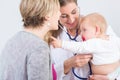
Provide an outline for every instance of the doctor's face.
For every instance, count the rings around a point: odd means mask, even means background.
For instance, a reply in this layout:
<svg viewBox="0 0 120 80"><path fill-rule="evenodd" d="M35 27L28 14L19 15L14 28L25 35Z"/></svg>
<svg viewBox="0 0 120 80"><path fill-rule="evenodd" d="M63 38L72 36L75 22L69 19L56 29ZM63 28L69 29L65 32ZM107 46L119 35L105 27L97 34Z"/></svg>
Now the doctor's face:
<svg viewBox="0 0 120 80"><path fill-rule="evenodd" d="M79 19L79 9L77 5L73 2L70 2L72 3L68 3L67 5L61 7L60 10L61 14L60 19L60 21L62 24L63 25L68 29L76 29L78 25Z"/></svg>

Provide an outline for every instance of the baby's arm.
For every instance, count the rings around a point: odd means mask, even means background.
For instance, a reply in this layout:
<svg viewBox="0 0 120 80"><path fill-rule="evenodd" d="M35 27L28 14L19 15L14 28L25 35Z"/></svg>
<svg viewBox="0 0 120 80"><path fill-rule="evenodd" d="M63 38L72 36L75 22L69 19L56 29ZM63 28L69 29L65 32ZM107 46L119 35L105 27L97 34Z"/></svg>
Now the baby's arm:
<svg viewBox="0 0 120 80"><path fill-rule="evenodd" d="M61 48L66 49L75 53L83 53L81 54L86 53L90 52L89 51L88 49L87 51L88 47L86 46L89 46L85 43L87 42L81 42L67 41L62 41L57 39L53 37L51 37L53 41L52 42L53 47L56 48Z"/></svg>
<svg viewBox="0 0 120 80"><path fill-rule="evenodd" d="M80 42L75 42L71 41L73 42L67 41L65 41L59 40L53 37L51 37L52 41L51 44L52 44L54 48L63 48L71 51L77 53L79 53L78 49L80 48Z"/></svg>
<svg viewBox="0 0 120 80"><path fill-rule="evenodd" d="M62 41L62 43L61 47L64 49L66 49L75 53L82 53L82 55L85 51L86 53L85 48L84 42L80 42L68 41ZM88 52L88 51L87 50L87 52Z"/></svg>

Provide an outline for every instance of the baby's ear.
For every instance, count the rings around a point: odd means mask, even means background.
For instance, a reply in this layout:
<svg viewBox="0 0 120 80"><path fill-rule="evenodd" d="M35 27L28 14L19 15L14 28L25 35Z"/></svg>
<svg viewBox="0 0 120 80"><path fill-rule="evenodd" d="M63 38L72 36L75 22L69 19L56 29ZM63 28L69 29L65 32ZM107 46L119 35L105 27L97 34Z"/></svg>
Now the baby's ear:
<svg viewBox="0 0 120 80"><path fill-rule="evenodd" d="M96 28L96 34L100 34L101 32L101 28L98 26L94 27Z"/></svg>

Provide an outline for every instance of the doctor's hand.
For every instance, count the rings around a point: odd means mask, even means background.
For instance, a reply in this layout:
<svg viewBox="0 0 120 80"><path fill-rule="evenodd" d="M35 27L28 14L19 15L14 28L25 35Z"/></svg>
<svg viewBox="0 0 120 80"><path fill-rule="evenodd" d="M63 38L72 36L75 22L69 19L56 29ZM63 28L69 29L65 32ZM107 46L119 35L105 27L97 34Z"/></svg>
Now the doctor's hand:
<svg viewBox="0 0 120 80"><path fill-rule="evenodd" d="M51 43L54 48L61 48L62 46L62 41L57 39L58 38L56 38L52 36L50 37L52 40L52 42Z"/></svg>
<svg viewBox="0 0 120 80"><path fill-rule="evenodd" d="M65 61L64 62L64 73L67 74L72 68L73 67L81 67L85 65L89 62L92 57L92 55L90 54L79 54L77 55L76 55L70 58Z"/></svg>
<svg viewBox="0 0 120 80"><path fill-rule="evenodd" d="M105 75L90 75L90 79L88 80L109 80L107 76Z"/></svg>

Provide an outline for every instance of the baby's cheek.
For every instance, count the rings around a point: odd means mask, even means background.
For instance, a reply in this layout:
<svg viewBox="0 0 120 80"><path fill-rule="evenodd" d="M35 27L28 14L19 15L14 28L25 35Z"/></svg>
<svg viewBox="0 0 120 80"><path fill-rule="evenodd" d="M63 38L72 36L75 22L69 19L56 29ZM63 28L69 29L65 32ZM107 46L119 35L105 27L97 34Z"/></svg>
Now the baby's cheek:
<svg viewBox="0 0 120 80"><path fill-rule="evenodd" d="M82 40L85 41L86 40L84 36L82 36Z"/></svg>

